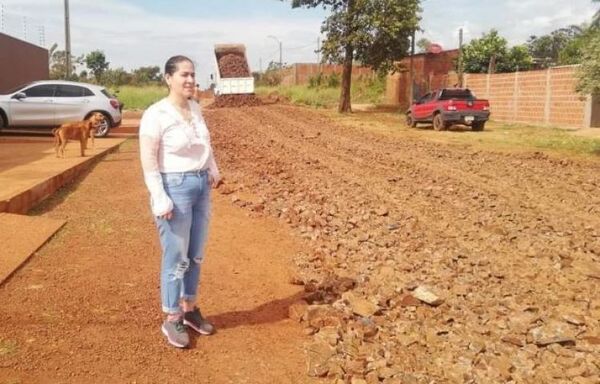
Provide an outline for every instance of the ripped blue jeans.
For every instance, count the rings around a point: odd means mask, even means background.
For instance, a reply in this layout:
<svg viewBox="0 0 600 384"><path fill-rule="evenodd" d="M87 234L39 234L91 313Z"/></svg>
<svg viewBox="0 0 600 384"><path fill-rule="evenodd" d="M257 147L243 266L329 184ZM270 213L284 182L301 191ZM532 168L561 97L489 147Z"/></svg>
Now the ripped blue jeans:
<svg viewBox="0 0 600 384"><path fill-rule="evenodd" d="M160 281L162 307L164 313L171 314L181 313L180 299L192 301L196 299L205 245L207 237L210 214L210 188L207 171L192 171L190 172L162 173L164 189L173 202L173 215L170 220L155 218L158 229L162 252L161 272Z"/></svg>

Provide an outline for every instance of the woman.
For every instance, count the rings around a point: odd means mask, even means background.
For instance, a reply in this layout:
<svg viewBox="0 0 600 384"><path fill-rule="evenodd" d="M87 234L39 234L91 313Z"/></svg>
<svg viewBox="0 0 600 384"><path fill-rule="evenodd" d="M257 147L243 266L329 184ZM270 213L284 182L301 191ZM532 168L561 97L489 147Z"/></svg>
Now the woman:
<svg viewBox="0 0 600 384"><path fill-rule="evenodd" d="M176 347L185 348L190 343L186 325L198 333L207 335L214 333L214 326L204 318L196 305L196 298L209 220L210 188L219 186L220 177L211 146L209 133L198 104L190 99L195 90L195 69L191 60L183 56L173 56L166 62L164 78L169 88L168 96L149 107L145 112L141 120L139 136L140 140L140 153L145 182L150 194L152 211L158 230L162 252L161 275L160 279L162 308L166 316L161 328L169 343Z"/></svg>

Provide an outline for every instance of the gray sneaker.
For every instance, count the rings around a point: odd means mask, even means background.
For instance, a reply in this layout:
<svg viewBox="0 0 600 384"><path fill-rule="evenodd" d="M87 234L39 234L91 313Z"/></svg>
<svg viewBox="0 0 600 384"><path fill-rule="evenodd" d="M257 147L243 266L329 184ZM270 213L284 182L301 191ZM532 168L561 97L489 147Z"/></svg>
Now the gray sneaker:
<svg viewBox="0 0 600 384"><path fill-rule="evenodd" d="M200 310L196 306L193 311L185 312L183 318L183 323L202 335L209 335L215 333L215 327L207 320L202 316Z"/></svg>
<svg viewBox="0 0 600 384"><path fill-rule="evenodd" d="M189 336L186 328L183 322L183 319L180 318L179 320L172 322L165 320L163 323L161 328L163 333L167 338L169 343L174 346L180 348L186 348L189 343Z"/></svg>

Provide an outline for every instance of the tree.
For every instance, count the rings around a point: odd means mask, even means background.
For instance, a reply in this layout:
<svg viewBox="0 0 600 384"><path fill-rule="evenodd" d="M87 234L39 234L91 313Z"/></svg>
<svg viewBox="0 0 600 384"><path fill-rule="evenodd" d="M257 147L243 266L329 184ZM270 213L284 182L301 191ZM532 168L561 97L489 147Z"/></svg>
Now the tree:
<svg viewBox="0 0 600 384"><path fill-rule="evenodd" d="M527 42L527 47L531 55L538 64L542 67L546 67L559 64L570 64L573 60L568 58L577 54L574 49L576 45L572 44L584 31L583 27L575 25L567 27L558 29L546 35L538 36L532 35ZM567 63L560 56L567 57ZM573 53L564 54L565 50Z"/></svg>
<svg viewBox="0 0 600 384"><path fill-rule="evenodd" d="M597 10L593 18L592 23L592 27L596 28L600 28L600 9L598 10ZM600 0L593 0L591 1L596 2L600 3Z"/></svg>
<svg viewBox="0 0 600 384"><path fill-rule="evenodd" d="M132 79L132 75L126 71L121 67L114 69L108 69L103 72L102 79L102 84L106 86L119 86L131 83Z"/></svg>
<svg viewBox="0 0 600 384"><path fill-rule="evenodd" d="M416 47L418 48L418 52L421 53L423 53L427 52L432 43L429 39L425 38L420 38L420 39L416 41Z"/></svg>
<svg viewBox="0 0 600 384"><path fill-rule="evenodd" d="M600 95L600 33L596 31L586 42L582 51L582 63L578 71L578 82L576 87L577 91L585 95L591 94L594 95Z"/></svg>
<svg viewBox="0 0 600 384"><path fill-rule="evenodd" d="M387 71L395 69L394 62L403 58L407 53L409 46L409 38L418 27L419 22L420 0L292 0L292 8L322 6L330 9L331 15L323 22L321 30L326 36L321 49L323 60L343 64L340 100L338 110L343 113L351 111L350 97L352 66L355 60L378 71Z"/></svg>
<svg viewBox="0 0 600 384"><path fill-rule="evenodd" d="M49 75L50 79L56 80L60 79L67 80L77 80L77 75L75 74L76 66L82 64L83 56L77 57L71 55L71 77L67 79L66 75L67 71L66 55L66 51L62 50L57 50L58 46L55 42L49 50Z"/></svg>
<svg viewBox="0 0 600 384"><path fill-rule="evenodd" d="M463 48L463 59L465 72L471 73L502 72L511 72L519 70L526 70L531 68L533 62L530 54L525 46L516 46L509 49L507 40L499 35L497 30L493 29L489 33L484 33L481 38L473 40Z"/></svg>
<svg viewBox="0 0 600 384"><path fill-rule="evenodd" d="M133 78L132 76L132 82L136 84L144 84L161 82L162 80L159 66L148 66L144 67L140 67L132 71Z"/></svg>
<svg viewBox="0 0 600 384"><path fill-rule="evenodd" d="M87 67L93 74L97 82L101 82L102 77L103 73L107 70L109 66L109 62L106 61L106 57L104 53L100 50L96 50L91 52L85 56L85 62Z"/></svg>

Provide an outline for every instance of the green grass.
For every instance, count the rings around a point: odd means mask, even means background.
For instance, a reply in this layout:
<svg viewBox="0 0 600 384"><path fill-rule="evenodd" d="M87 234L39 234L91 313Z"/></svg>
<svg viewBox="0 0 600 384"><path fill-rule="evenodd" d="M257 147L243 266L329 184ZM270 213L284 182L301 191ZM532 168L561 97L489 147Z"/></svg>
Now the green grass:
<svg viewBox="0 0 600 384"><path fill-rule="evenodd" d="M166 86L161 86L152 85L148 86L122 86L111 89L111 92L117 95L118 99L125 104L124 108L129 110L138 109L144 109L162 98L167 96L168 92Z"/></svg>
<svg viewBox="0 0 600 384"><path fill-rule="evenodd" d="M580 136L574 131L567 130L555 127L540 127L516 124L501 123L500 122L490 124L490 138L486 140L482 137L480 141L493 141L496 146L511 147L520 146L530 148L536 148L578 154L583 154L600 155L600 138Z"/></svg>
<svg viewBox="0 0 600 384"><path fill-rule="evenodd" d="M281 86L257 86L255 90L259 96L264 96L275 91L284 96L290 99L292 103L320 108L321 107L330 108L338 105L340 94L340 87L334 87L320 86L312 87L305 85ZM385 88L385 79L376 79L374 80L352 81L351 102L354 104L379 104L383 99Z"/></svg>
<svg viewBox="0 0 600 384"><path fill-rule="evenodd" d="M256 87L255 92L260 96L264 96L274 91L288 98L292 103L316 107L333 107L337 102L339 98L339 89L333 88L310 88L307 86L300 85L298 86L274 86L276 87L262 86Z"/></svg>
<svg viewBox="0 0 600 384"><path fill-rule="evenodd" d="M448 131L440 132L436 131L429 125L419 125L419 128L410 128L405 125L405 116L401 113L375 112L358 112L351 114L339 114L331 109L324 112L334 120L346 125L361 129L402 137L412 137L446 144L457 145L492 150L513 152L518 151L541 151L552 153L590 157L600 156L600 136L583 136L576 130L565 129L558 127L545 127L520 124L513 124L491 121L487 123L484 132L474 132L466 127L457 126Z"/></svg>

